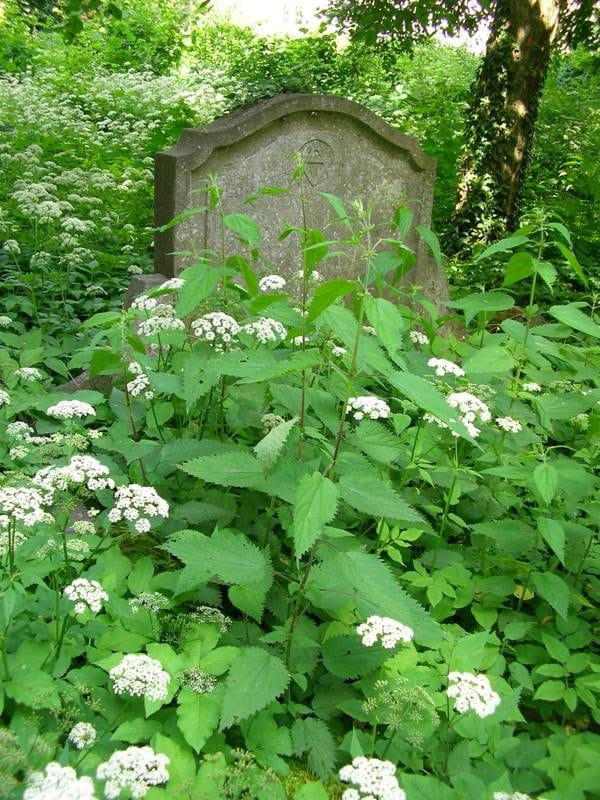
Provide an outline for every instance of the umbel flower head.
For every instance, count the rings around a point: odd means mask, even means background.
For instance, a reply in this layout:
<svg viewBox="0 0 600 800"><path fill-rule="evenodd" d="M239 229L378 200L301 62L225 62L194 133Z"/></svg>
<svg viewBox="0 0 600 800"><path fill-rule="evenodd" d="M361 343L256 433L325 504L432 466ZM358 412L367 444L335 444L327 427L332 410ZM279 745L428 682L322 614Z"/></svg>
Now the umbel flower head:
<svg viewBox="0 0 600 800"><path fill-rule="evenodd" d="M76 455L71 457L70 462L64 466L47 466L38 471L33 479L33 484L49 491L66 491L73 485L83 485L90 491L94 491L108 488L113 489L115 485L113 480L109 477L110 469L92 456L86 455Z"/></svg>
<svg viewBox="0 0 600 800"><path fill-rule="evenodd" d="M399 641L406 643L410 642L414 635L414 631L409 627L391 618L374 615L368 618L365 622L357 626L356 631L358 635L362 637L362 645L370 647L380 640L383 647L387 649L393 649Z"/></svg>
<svg viewBox="0 0 600 800"><path fill-rule="evenodd" d="M91 723L85 722L78 722L72 728L67 737L69 742L75 747L80 750L93 745L97 737L97 733L95 728Z"/></svg>
<svg viewBox="0 0 600 800"><path fill-rule="evenodd" d="M76 605L74 606L76 614L82 614L88 609L94 613L99 613L102 609L103 602L108 601L109 597L98 581L84 578L76 578L64 589L63 594Z"/></svg>
<svg viewBox="0 0 600 800"><path fill-rule="evenodd" d="M366 416L372 419L388 418L390 414L390 408L386 402L375 396L358 396L348 398L348 410L356 421L362 420Z"/></svg>
<svg viewBox="0 0 600 800"><path fill-rule="evenodd" d="M131 746L124 750L114 752L107 761L100 764L97 769L96 775L98 779L106 781L104 792L106 799L111 800L119 797L123 790L129 791L132 798L143 798L150 787L164 783L169 780L169 774L166 768L170 761L166 755L154 752L150 746Z"/></svg>
<svg viewBox="0 0 600 800"><path fill-rule="evenodd" d="M461 377L465 375L464 370L455 363L445 359L431 358L427 362L428 366L434 368L436 376L442 377L448 374L453 374L458 377Z"/></svg>
<svg viewBox="0 0 600 800"><path fill-rule="evenodd" d="M268 275L260 279L259 284L259 290L264 293L281 291L286 287L286 280L281 276L274 274Z"/></svg>
<svg viewBox="0 0 600 800"><path fill-rule="evenodd" d="M144 654L128 654L114 667L109 672L109 676L113 682L114 694L145 697L151 700L162 700L168 695L168 686L170 679L170 675L164 671L160 662Z"/></svg>
<svg viewBox="0 0 600 800"><path fill-rule="evenodd" d="M111 523L115 523L124 519L133 523L135 530L139 533L149 532L151 525L151 517L158 517L167 518L169 513L169 504L157 494L154 488L137 484L131 484L117 488L115 495L115 504L108 514L108 518Z"/></svg>
<svg viewBox="0 0 600 800"><path fill-rule="evenodd" d="M58 419L65 419L82 418L88 416L96 416L96 412L93 406L86 402L75 400L63 400L54 405L49 407L46 412L48 416Z"/></svg>
<svg viewBox="0 0 600 800"><path fill-rule="evenodd" d="M339 777L343 782L355 784L356 788L346 789L342 795L342 800L406 800L406 794L400 787L395 775L396 767L392 762L362 756L354 758L351 765L344 766L339 772Z"/></svg>
<svg viewBox="0 0 600 800"><path fill-rule="evenodd" d="M260 317L257 321L249 323L243 326L243 331L248 334L254 337L263 344L272 341L283 341L287 335L287 329L278 321L268 317Z"/></svg>
<svg viewBox="0 0 600 800"><path fill-rule="evenodd" d="M70 767L63 767L57 762L48 763L43 772L34 772L29 776L22 800L96 800L93 782L89 776L78 778L74 769Z"/></svg>
<svg viewBox="0 0 600 800"><path fill-rule="evenodd" d="M483 674L476 675L471 673L454 671L449 673L448 678L450 684L447 690L448 697L454 700L454 709L462 714L472 709L479 717L483 718L494 713L501 700L500 696L492 689L489 679Z"/></svg>
<svg viewBox="0 0 600 800"><path fill-rule="evenodd" d="M5 515L21 522L24 527L32 527L40 523L49 522L49 515L44 511L44 507L52 502L53 495L52 491L43 491L33 488L22 486L13 487L8 486L0 488L0 514Z"/></svg>
<svg viewBox="0 0 600 800"><path fill-rule="evenodd" d="M192 322L191 327L193 334L202 341L206 341L214 347L214 349L220 352L229 347L237 340L237 336L241 329L239 325L235 319L229 315L223 312L218 311L208 313L200 317Z"/></svg>

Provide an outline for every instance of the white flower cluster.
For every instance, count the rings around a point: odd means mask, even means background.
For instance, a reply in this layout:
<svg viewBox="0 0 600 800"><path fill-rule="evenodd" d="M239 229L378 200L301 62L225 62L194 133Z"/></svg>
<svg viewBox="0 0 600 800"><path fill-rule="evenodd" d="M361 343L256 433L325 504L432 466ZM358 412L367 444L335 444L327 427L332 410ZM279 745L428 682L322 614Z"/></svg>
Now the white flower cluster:
<svg viewBox="0 0 600 800"><path fill-rule="evenodd" d="M519 792L494 792L493 796L493 800L532 800L532 798L527 794Z"/></svg>
<svg viewBox="0 0 600 800"><path fill-rule="evenodd" d="M34 429L29 425L22 421L15 421L8 424L6 430L7 435L11 438L17 439L28 440L30 435L34 433Z"/></svg>
<svg viewBox="0 0 600 800"><path fill-rule="evenodd" d="M521 431L522 427L521 423L513 418L508 416L496 418L496 422L501 429L505 431L510 432L516 433Z"/></svg>
<svg viewBox="0 0 600 800"><path fill-rule="evenodd" d="M141 608L146 608L149 612L157 613L163 609L168 607L169 601L166 596L159 592L143 592L129 600L129 605L133 614L138 613Z"/></svg>
<svg viewBox="0 0 600 800"><path fill-rule="evenodd" d="M260 317L257 321L249 323L243 326L244 332L256 338L259 342L264 343L271 341L283 341L287 335L287 329L278 321L268 317Z"/></svg>
<svg viewBox="0 0 600 800"><path fill-rule="evenodd" d="M29 453L29 449L22 445L18 445L9 450L9 458L16 460L22 460L26 458Z"/></svg>
<svg viewBox="0 0 600 800"><path fill-rule="evenodd" d="M113 489L115 485L114 480L109 477L110 469L92 456L86 455L74 455L66 466L47 466L38 471L33 478L34 484L48 491L66 491L73 485L83 485L91 492L108 488Z"/></svg>
<svg viewBox="0 0 600 800"><path fill-rule="evenodd" d="M473 423L477 420L487 424L491 419L491 414L487 405L478 398L467 392L457 392L449 395L446 399L447 403L453 408L457 408L462 414L460 420L465 426L472 437L475 438L479 435L480 431Z"/></svg>
<svg viewBox="0 0 600 800"><path fill-rule="evenodd" d="M128 654L114 667L109 672L109 676L113 683L113 690L117 695L143 696L153 700L162 700L168 695L168 686L170 679L170 675L164 671L160 662L144 654Z"/></svg>
<svg viewBox="0 0 600 800"><path fill-rule="evenodd" d="M46 412L48 416L58 419L63 419L82 418L88 416L96 416L96 412L92 405L83 401L73 400L65 400L59 402L55 405L49 407Z"/></svg>
<svg viewBox="0 0 600 800"><path fill-rule="evenodd" d="M133 264L127 268L128 273L132 274L133 275L138 275L143 274L143 270L140 266Z"/></svg>
<svg viewBox="0 0 600 800"><path fill-rule="evenodd" d="M301 335L298 336L294 337L293 337L291 341L294 346L296 346L300 347L304 345L308 342L310 341L310 337Z"/></svg>
<svg viewBox="0 0 600 800"><path fill-rule="evenodd" d="M356 631L358 635L362 637L362 645L370 647L380 640L383 647L387 649L393 649L399 641L406 643L410 642L414 635L414 631L409 627L391 618L374 615L368 618L365 622L357 626Z"/></svg>
<svg viewBox="0 0 600 800"><path fill-rule="evenodd" d="M52 500L52 494L44 493L29 487L20 486L18 487L0 487L0 512L21 522L26 527L32 527L38 524L50 521L48 514L43 507L50 504Z"/></svg>
<svg viewBox="0 0 600 800"><path fill-rule="evenodd" d="M181 331L185 330L185 325L183 321L177 318L175 308L171 305L167 303L158 303L150 310L148 318L139 323L138 332L144 336L151 336L162 332L173 331Z"/></svg>
<svg viewBox="0 0 600 800"><path fill-rule="evenodd" d="M197 621L216 625L221 633L226 633L231 623L231 619L222 613L219 609L209 606L198 606L191 614L192 618Z"/></svg>
<svg viewBox="0 0 600 800"><path fill-rule="evenodd" d="M155 309L158 304L158 300L155 298L151 298L144 294L141 294L132 301L131 305L131 309L140 311L144 311L149 313Z"/></svg>
<svg viewBox="0 0 600 800"><path fill-rule="evenodd" d="M286 280L278 275L275 274L271 275L267 275L260 279L259 284L259 290L264 293L273 292L277 292L284 289L286 285Z"/></svg>
<svg viewBox="0 0 600 800"><path fill-rule="evenodd" d="M43 379L43 375L41 371L34 367L22 367L15 370L15 376L19 378L25 382L30 382L39 381Z"/></svg>
<svg viewBox="0 0 600 800"><path fill-rule="evenodd" d="M374 420L382 418L388 418L390 414L390 408L386 402L375 396L358 396L348 398L348 408L355 420L361 420L366 416Z"/></svg>
<svg viewBox="0 0 600 800"><path fill-rule="evenodd" d="M429 344L429 339L425 334L420 331L416 330L411 330L409 333L409 337L414 344L426 345Z"/></svg>
<svg viewBox="0 0 600 800"><path fill-rule="evenodd" d="M87 722L77 722L68 734L68 741L80 750L93 745L97 737L97 733L95 727L91 724Z"/></svg>
<svg viewBox="0 0 600 800"><path fill-rule="evenodd" d="M88 558L91 552L90 545L84 540L77 538L72 538L67 541L66 546L68 558L75 561L83 561Z"/></svg>
<svg viewBox="0 0 600 800"><path fill-rule="evenodd" d="M283 417L279 415L272 413L265 413L261 418L261 422L263 426L264 431L268 432L278 425L285 421Z"/></svg>
<svg viewBox="0 0 600 800"><path fill-rule="evenodd" d="M9 327L12 323L12 319L7 316L4 315L0 316L0 328L5 328Z"/></svg>
<svg viewBox="0 0 600 800"><path fill-rule="evenodd" d="M143 370L142 366L137 362L129 362L128 371L135 376L133 380L129 381L126 386L128 393L133 397L137 397L143 393L146 400L150 400L153 399L154 395L153 391L149 389L149 379Z"/></svg>
<svg viewBox="0 0 600 800"><path fill-rule="evenodd" d="M169 774L166 768L170 761L166 755L154 752L152 748L148 746L141 747L133 745L124 750L114 752L107 761L100 764L97 769L96 775L98 779L106 781L104 792L106 799L111 800L118 798L123 790L129 791L131 798L137 799L145 796L149 788L167 782L169 778Z"/></svg>
<svg viewBox="0 0 600 800"><path fill-rule="evenodd" d="M392 762L360 756L353 759L352 764L342 767L339 772L340 780L347 783L354 783L358 788L346 789L342 795L342 800L406 800L406 794L400 787L395 775L396 767Z"/></svg>
<svg viewBox="0 0 600 800"><path fill-rule="evenodd" d="M1 389L0 390L0 408L4 405L10 405L10 395L5 391Z"/></svg>
<svg viewBox="0 0 600 800"><path fill-rule="evenodd" d="M537 383L533 382L523 383L522 387L523 391L534 393L538 393L542 391L542 387Z"/></svg>
<svg viewBox="0 0 600 800"><path fill-rule="evenodd" d="M219 682L216 677L205 672L196 667L191 667L183 671L182 676L182 683L192 691L197 694L209 694L213 692Z"/></svg>
<svg viewBox="0 0 600 800"><path fill-rule="evenodd" d="M70 767L63 767L57 762L48 763L43 772L34 772L29 776L22 800L96 800L93 782L89 776L78 778L74 769Z"/></svg>
<svg viewBox="0 0 600 800"><path fill-rule="evenodd" d="M81 535L91 535L95 533L95 526L91 521L87 520L75 520L72 525L72 529L76 534Z"/></svg>
<svg viewBox="0 0 600 800"><path fill-rule="evenodd" d="M427 363L428 366L434 368L436 375L442 377L448 374L453 374L460 378L466 374L463 369L455 363L446 359L430 358Z"/></svg>
<svg viewBox="0 0 600 800"><path fill-rule="evenodd" d="M230 345L236 341L236 338L241 329L239 325L235 319L229 315L223 312L218 311L208 313L191 322L191 329L195 336L201 340L209 342L216 350L220 352L224 350L226 345Z"/></svg>
<svg viewBox="0 0 600 800"><path fill-rule="evenodd" d="M6 253L10 255L20 255L21 251L20 247L17 241L13 239L9 239L4 242L3 248Z"/></svg>
<svg viewBox="0 0 600 800"><path fill-rule="evenodd" d="M372 326L367 325L363 325L362 328L364 332L370 335L376 336L376 331L374 327Z"/></svg>
<svg viewBox="0 0 600 800"><path fill-rule="evenodd" d="M164 282L158 287L156 291L178 291L184 286L185 282L183 279L177 277L173 277Z"/></svg>
<svg viewBox="0 0 600 800"><path fill-rule="evenodd" d="M331 352L334 357L342 357L347 353L347 349L341 346L331 343L330 346Z"/></svg>
<svg viewBox="0 0 600 800"><path fill-rule="evenodd" d="M159 496L154 488L137 484L131 484L117 488L115 495L115 505L108 514L108 518L111 523L115 523L124 519L133 523L135 530L139 533L149 532L151 526L150 518L155 517L167 518L169 513L169 504Z"/></svg>
<svg viewBox="0 0 600 800"><path fill-rule="evenodd" d="M447 690L448 697L454 700L454 709L462 714L472 709L479 717L483 718L494 713L501 700L500 696L493 690L487 676L481 674L477 675L466 672L462 673L454 671L449 673L448 678L450 684Z"/></svg>
<svg viewBox="0 0 600 800"><path fill-rule="evenodd" d="M108 601L109 597L98 581L84 578L75 578L63 591L64 596L75 604L74 610L76 614L82 614L88 609L94 613L99 613L102 609L103 602Z"/></svg>

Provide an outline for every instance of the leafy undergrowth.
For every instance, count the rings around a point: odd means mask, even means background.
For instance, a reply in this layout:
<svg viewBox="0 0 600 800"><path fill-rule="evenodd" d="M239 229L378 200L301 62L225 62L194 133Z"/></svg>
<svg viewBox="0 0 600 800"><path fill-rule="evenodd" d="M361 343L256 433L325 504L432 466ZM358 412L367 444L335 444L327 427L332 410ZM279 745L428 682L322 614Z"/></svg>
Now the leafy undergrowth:
<svg viewBox="0 0 600 800"><path fill-rule="evenodd" d="M407 267L400 229L384 242L366 218L332 200L365 277L321 282L319 263L338 247L317 230L294 229L302 268L296 277L259 277L261 236L253 220L242 215L214 216L240 240L239 252L211 256L123 311L98 313L85 324L89 342L70 363L113 380L111 392L60 393L49 377L57 347L1 317L0 451L4 467L0 488L0 552L2 557L0 795L7 798L89 797L323 799L328 797L465 800L536 796L552 800L590 800L598 787L600 659L597 650L600 501L595 471L599 444L599 327L591 309L568 303L541 310L534 305L537 281L551 279L548 262L534 245L562 231L531 231L499 244L484 257L512 251L503 291L469 295L454 303L466 334L457 339L418 291L385 286L385 270ZM500 317L513 306L511 290L523 280L532 288L524 320ZM409 211L396 214L406 232Z"/></svg>

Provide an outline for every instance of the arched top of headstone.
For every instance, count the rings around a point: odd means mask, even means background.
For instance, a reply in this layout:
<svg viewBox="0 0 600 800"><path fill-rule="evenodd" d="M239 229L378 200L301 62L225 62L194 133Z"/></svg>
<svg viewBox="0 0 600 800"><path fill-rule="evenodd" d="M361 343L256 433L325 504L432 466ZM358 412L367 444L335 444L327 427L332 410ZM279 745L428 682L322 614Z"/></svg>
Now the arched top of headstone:
<svg viewBox="0 0 600 800"><path fill-rule="evenodd" d="M424 154L417 140L400 132L376 114L360 104L345 98L334 95L322 95L306 93L283 93L237 110L216 120L204 127L184 129L177 143L168 150L158 154L186 160L186 167L193 169L203 163L215 148L233 145L267 126L293 114L316 114L342 115L355 120L393 146L404 151L416 170L434 174L436 160Z"/></svg>

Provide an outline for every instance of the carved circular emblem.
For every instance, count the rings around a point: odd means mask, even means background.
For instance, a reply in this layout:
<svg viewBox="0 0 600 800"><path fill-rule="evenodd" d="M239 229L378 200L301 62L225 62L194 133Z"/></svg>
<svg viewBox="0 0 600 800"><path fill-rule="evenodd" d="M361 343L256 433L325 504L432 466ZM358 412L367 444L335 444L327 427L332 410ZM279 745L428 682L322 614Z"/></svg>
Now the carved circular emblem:
<svg viewBox="0 0 600 800"><path fill-rule="evenodd" d="M334 152L332 147L324 141L317 139L310 139L299 149L304 162L305 170L304 176L310 185L314 186L320 183L329 176L330 166L334 158Z"/></svg>

